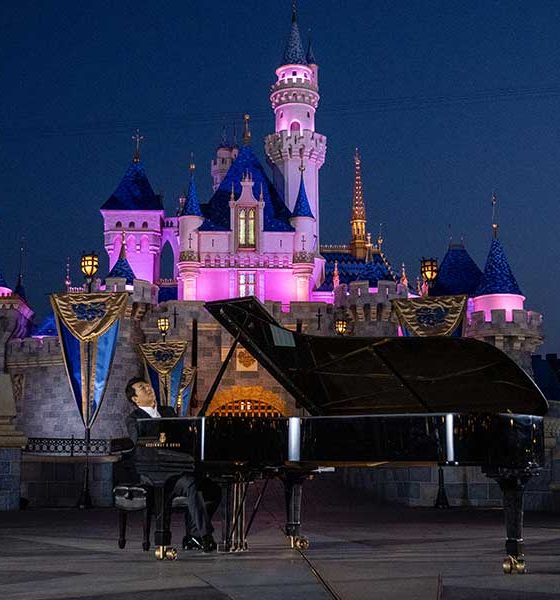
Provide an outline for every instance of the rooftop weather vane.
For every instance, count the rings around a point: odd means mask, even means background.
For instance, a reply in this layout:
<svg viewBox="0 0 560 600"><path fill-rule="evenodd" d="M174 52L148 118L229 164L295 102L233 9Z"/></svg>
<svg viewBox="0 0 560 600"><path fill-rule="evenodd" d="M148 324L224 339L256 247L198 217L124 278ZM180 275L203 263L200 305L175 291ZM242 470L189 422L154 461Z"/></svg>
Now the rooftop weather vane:
<svg viewBox="0 0 560 600"><path fill-rule="evenodd" d="M491 205L492 203L492 224L493 236L496 240L498 236L498 230L499 226L497 222L497 197L495 191L492 194Z"/></svg>
<svg viewBox="0 0 560 600"><path fill-rule="evenodd" d="M133 158L133 162L135 163L139 163L140 161L140 146L143 140L144 140L144 136L140 134L140 130L138 128L135 133L132 137L132 139L135 143L135 152Z"/></svg>

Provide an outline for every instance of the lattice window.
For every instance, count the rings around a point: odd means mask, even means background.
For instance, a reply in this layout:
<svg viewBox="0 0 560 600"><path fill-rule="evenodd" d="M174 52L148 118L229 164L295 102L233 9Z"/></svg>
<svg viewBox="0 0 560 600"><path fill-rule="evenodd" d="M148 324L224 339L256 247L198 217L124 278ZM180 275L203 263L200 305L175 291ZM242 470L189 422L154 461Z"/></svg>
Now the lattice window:
<svg viewBox="0 0 560 600"><path fill-rule="evenodd" d="M212 412L213 416L253 417L278 417L283 416L275 407L260 400L247 399L236 399L222 405Z"/></svg>
<svg viewBox="0 0 560 600"><path fill-rule="evenodd" d="M240 208L238 214L238 246L244 248L254 248L256 241L256 213L254 208Z"/></svg>
<svg viewBox="0 0 560 600"><path fill-rule="evenodd" d="M249 272L240 272L239 275L239 297L254 296L255 294L256 286L256 282L255 273Z"/></svg>

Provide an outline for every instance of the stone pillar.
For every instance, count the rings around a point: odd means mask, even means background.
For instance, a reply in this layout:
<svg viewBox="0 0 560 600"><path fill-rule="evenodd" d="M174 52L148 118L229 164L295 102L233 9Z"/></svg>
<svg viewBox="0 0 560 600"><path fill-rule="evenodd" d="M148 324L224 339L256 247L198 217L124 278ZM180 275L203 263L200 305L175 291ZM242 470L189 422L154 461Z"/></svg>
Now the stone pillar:
<svg viewBox="0 0 560 600"><path fill-rule="evenodd" d="M20 492L21 472L22 450L27 442L27 438L16 429L13 422L16 416L16 410L13 395L11 379L8 374L0 374L0 511L18 510L20 503Z"/></svg>

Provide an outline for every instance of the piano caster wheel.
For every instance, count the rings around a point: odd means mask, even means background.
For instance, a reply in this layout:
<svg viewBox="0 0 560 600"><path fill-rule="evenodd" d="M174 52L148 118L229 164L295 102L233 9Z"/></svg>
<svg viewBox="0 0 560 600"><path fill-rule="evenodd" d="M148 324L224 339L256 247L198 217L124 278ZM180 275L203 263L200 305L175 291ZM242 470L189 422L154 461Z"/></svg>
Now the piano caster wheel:
<svg viewBox="0 0 560 600"><path fill-rule="evenodd" d="M290 546L301 551L304 551L308 549L310 545L308 538L301 536L289 536L290 540Z"/></svg>
<svg viewBox="0 0 560 600"><path fill-rule="evenodd" d="M155 551L155 556L157 560L177 560L177 551L175 548L168 546L158 546Z"/></svg>
<svg viewBox="0 0 560 600"><path fill-rule="evenodd" d="M503 572L506 574L525 574L526 570L525 562L523 558L516 558L510 555L504 559L503 564Z"/></svg>

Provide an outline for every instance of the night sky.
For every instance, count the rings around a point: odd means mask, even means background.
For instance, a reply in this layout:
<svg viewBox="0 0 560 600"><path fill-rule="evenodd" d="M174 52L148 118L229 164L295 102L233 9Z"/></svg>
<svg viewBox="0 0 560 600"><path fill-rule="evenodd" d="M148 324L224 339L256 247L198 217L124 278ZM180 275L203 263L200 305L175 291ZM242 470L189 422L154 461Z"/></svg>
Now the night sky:
<svg viewBox="0 0 560 600"><path fill-rule="evenodd" d="M416 276L421 255L443 258L451 233L457 242L462 236L473 259L483 268L491 237L491 193L495 189L499 202L500 237L529 308L545 313L546 352L560 351L558 239L560 176L560 5L556 2L458 1L300 0L298 13L301 34L311 33L319 67L321 102L316 118L317 130L328 137L327 161L321 172L321 243L345 243L349 240L354 146L360 147L369 231L375 236L382 221L387 255L396 271L404 260L411 280ZM253 145L264 162L262 138L275 127L268 96L289 30L291 9L289 0L71 1L4 0L1 10L0 93L0 271L13 286L18 270L19 237L26 239L25 284L29 301L40 319L46 314L48 293L62 289L67 255L71 257L73 283L80 281L78 262L82 251L95 249L102 255L102 276L107 272L99 207L113 193L133 154L132 134L138 126L145 137L141 155L154 190L164 193L167 211L175 213L178 195L187 186L190 151L195 153L200 200L206 203L212 190L208 167L223 130L248 111L252 116Z"/></svg>

